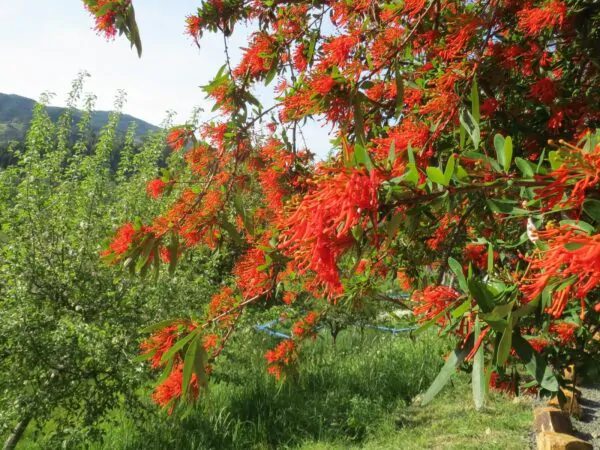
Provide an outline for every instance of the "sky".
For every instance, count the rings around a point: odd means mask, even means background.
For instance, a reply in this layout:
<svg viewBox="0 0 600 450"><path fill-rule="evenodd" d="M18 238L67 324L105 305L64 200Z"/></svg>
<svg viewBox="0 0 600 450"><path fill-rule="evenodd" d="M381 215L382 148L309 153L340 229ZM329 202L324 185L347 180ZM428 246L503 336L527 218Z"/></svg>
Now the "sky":
<svg viewBox="0 0 600 450"><path fill-rule="evenodd" d="M223 36L207 33L201 41L200 50L184 33L184 17L195 11L201 0L133 0L142 39L143 53L141 60L124 37L109 42L92 31L93 19L84 8L81 0L0 0L0 53L3 63L0 69L0 92L38 99L42 93L48 91L56 94L51 104L63 107L73 79L84 69L92 76L86 80L85 91L97 95L96 110L111 110L117 90L122 89L128 94L124 112L156 125L161 123L169 110L177 113L175 122L186 122L195 106L207 110L207 118L213 104L205 99L200 87L209 81L224 62ZM313 121L303 129L309 149L322 158L330 150L328 129ZM231 58L236 62L242 52L238 48L247 45L250 30L240 28L229 39ZM260 90L257 95L263 103L268 103L268 90Z"/></svg>

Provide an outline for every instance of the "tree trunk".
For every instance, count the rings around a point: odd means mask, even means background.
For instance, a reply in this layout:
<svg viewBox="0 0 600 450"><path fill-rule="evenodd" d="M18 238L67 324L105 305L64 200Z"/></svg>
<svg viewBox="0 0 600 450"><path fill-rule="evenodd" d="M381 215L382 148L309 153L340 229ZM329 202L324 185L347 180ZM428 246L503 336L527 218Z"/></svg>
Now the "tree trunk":
<svg viewBox="0 0 600 450"><path fill-rule="evenodd" d="M16 446L22 437L31 419L30 417L26 417L19 421L12 432L4 443L3 450L14 450Z"/></svg>

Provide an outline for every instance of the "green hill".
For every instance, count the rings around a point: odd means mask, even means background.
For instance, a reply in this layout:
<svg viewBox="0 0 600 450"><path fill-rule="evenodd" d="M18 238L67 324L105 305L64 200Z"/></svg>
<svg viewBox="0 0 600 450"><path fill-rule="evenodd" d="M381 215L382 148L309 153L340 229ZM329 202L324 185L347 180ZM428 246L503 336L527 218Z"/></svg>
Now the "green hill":
<svg viewBox="0 0 600 450"><path fill-rule="evenodd" d="M0 144L12 141L22 141L28 128L31 118L35 100L17 95L0 93ZM126 114L123 114L118 127L118 131L124 134L131 122L135 122L137 126L136 132L139 137L144 136L149 132L159 131L159 127ZM109 111L95 111L92 115L91 127L95 132L107 124ZM65 108L49 106L47 110L51 118L55 120L64 112ZM75 112L74 117L76 121L80 118L82 112Z"/></svg>

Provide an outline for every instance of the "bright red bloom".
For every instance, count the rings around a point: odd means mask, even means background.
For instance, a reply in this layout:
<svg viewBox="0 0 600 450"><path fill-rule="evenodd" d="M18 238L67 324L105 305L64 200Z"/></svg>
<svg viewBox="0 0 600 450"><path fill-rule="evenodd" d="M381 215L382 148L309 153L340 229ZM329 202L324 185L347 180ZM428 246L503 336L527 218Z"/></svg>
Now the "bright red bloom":
<svg viewBox="0 0 600 450"><path fill-rule="evenodd" d="M155 199L159 198L163 193L166 186L166 184L161 178L152 180L148 183L146 188L148 195Z"/></svg>
<svg viewBox="0 0 600 450"><path fill-rule="evenodd" d="M432 250L439 250L445 241L447 237L454 228L459 222L460 220L459 216L451 214L445 214L440 220L438 226L435 231L433 236L427 240L427 243Z"/></svg>
<svg viewBox="0 0 600 450"><path fill-rule="evenodd" d="M294 341L290 339L287 339L280 342L280 344L273 350L266 351L265 357L269 365L267 369L269 373L275 376L279 380L285 372L286 367L295 362L298 356L296 349L296 345Z"/></svg>
<svg viewBox="0 0 600 450"><path fill-rule="evenodd" d="M549 284L558 285L567 280L572 280L570 284L554 294L552 304L547 312L556 318L561 317L569 299L572 298L572 294L581 300L581 316L585 315L584 306L584 298L589 292L600 284L600 234L589 236L579 229L571 226L562 226L562 227L539 232L539 238L547 243L548 249L531 261L531 276L522 283L521 290L525 295L525 301L529 302L538 297Z"/></svg>
<svg viewBox="0 0 600 450"><path fill-rule="evenodd" d="M369 175L357 170L351 171L344 170L318 179L315 183L315 188L301 199L290 215L286 217L282 225L281 243L279 247L282 251L296 260L301 274L311 269L316 275L316 282L325 286L328 295L336 295L343 292L337 266L337 259L352 245L353 239L349 232L355 226L366 226L367 220L374 218L378 208L377 193L379 182L376 170Z"/></svg>
<svg viewBox="0 0 600 450"><path fill-rule="evenodd" d="M514 380L507 377L502 377L496 372L492 372L489 383L489 387L497 391L512 395L515 394L516 388Z"/></svg>
<svg viewBox="0 0 600 450"><path fill-rule="evenodd" d="M316 323L318 317L316 313L311 311L306 316L306 317L298 321L293 325L292 330L293 334L297 337L305 337L309 335L316 337L314 327Z"/></svg>
<svg viewBox="0 0 600 450"><path fill-rule="evenodd" d="M165 407L169 406L168 414L171 414L174 408L174 401L180 398L182 394L183 380L183 364L181 363L174 366L169 376L162 384L158 385L152 395L152 399L160 406ZM191 389L188 390L195 399L198 395L198 382L196 374L193 373L190 381Z"/></svg>
<svg viewBox="0 0 600 450"><path fill-rule="evenodd" d="M201 17L191 15L186 18L186 32L197 42L201 35L202 21Z"/></svg>
<svg viewBox="0 0 600 450"><path fill-rule="evenodd" d="M555 99L557 95L557 91L555 82L549 78L546 77L539 80L534 83L531 87L530 95L534 98L545 104L549 104Z"/></svg>
<svg viewBox="0 0 600 450"><path fill-rule="evenodd" d="M549 328L550 333L555 334L556 338L562 345L566 345L574 343L576 339L576 332L579 327L576 324L567 322L560 322L556 323L552 323Z"/></svg>
<svg viewBox="0 0 600 450"><path fill-rule="evenodd" d="M256 248L251 248L238 260L233 269L233 273L236 278L236 283L244 298L248 299L264 293L265 290L270 288L271 278L271 270L267 269L259 272L258 268L266 264L265 254L263 250Z"/></svg>
<svg viewBox="0 0 600 450"><path fill-rule="evenodd" d="M359 40L354 36L342 35L333 38L322 46L324 56L320 63L324 64L327 67L336 66L340 67L345 65L352 50Z"/></svg>
<svg viewBox="0 0 600 450"><path fill-rule="evenodd" d="M536 351L539 353L543 352L543 350L551 343L547 340L542 338L533 338L528 340L529 343L534 349Z"/></svg>
<svg viewBox="0 0 600 450"><path fill-rule="evenodd" d="M178 340L180 333L181 323L173 323L173 324L162 329L156 332L142 342L140 346L143 355L152 354L150 360L154 369L162 366L166 363L161 362L162 357L173 345Z"/></svg>
<svg viewBox="0 0 600 450"><path fill-rule="evenodd" d="M191 131L184 128L176 128L169 133L167 137L167 142L170 147L174 150L179 150L183 148L186 144L189 138L191 137L192 133Z"/></svg>
<svg viewBox="0 0 600 450"><path fill-rule="evenodd" d="M518 28L528 35L534 37L540 35L543 31L557 27L561 27L565 21L567 10L565 3L560 0L552 0L541 7L525 8L518 12L519 23Z"/></svg>
<svg viewBox="0 0 600 450"><path fill-rule="evenodd" d="M420 323L426 322L433 319L444 311L447 313L437 318L437 323L442 326L447 323L450 311L448 309L457 302L461 295L458 291L446 286L428 286L423 290L414 292L411 299L414 305L412 309L414 314L418 317Z"/></svg>
<svg viewBox="0 0 600 450"><path fill-rule="evenodd" d="M217 346L218 342L218 336L214 334L208 334L203 337L203 346L206 351L208 351Z"/></svg>
<svg viewBox="0 0 600 450"><path fill-rule="evenodd" d="M95 17L95 29L99 34L103 34L107 39L111 39L115 37L118 31L115 25L118 16L123 16L130 4L130 0L98 0L94 2L84 1L86 7Z"/></svg>
<svg viewBox="0 0 600 450"><path fill-rule="evenodd" d="M235 69L233 73L235 77L244 77L247 73L252 77L256 77L269 71L273 65L274 59L274 45L275 41L272 37L264 33L256 33L249 47L245 49L245 52L241 62Z"/></svg>
<svg viewBox="0 0 600 450"><path fill-rule="evenodd" d="M132 223L126 223L118 230L110 245L110 248L114 253L121 254L125 253L130 247L133 241L136 232Z"/></svg>

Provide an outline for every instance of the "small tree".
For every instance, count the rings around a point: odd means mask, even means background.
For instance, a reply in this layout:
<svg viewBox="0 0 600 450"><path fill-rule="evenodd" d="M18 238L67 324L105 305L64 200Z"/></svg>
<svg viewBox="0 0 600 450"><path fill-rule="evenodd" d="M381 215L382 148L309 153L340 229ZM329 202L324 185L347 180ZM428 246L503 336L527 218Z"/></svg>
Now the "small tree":
<svg viewBox="0 0 600 450"><path fill-rule="evenodd" d="M151 136L141 146L133 128L123 137L116 132L125 95L119 94L109 120L97 139L93 139L89 127L94 98L87 96L82 120L75 124L71 118L83 86L84 74L75 81L66 112L53 124L43 107L49 96L36 105L25 145L13 154L17 164L0 171L0 385L0 434L10 433L4 448L13 449L32 420L40 431L50 422L52 433L44 433L47 445L56 446L62 441L80 443L97 437L101 430L98 424L112 408L125 404L134 412L142 411L136 391L145 380L135 359L138 348L138 328L166 315L186 313L188 309L179 296L209 295L209 283L203 283L196 270L180 272L181 287L177 289L178 279L158 284L144 282L109 268L100 261L100 242L126 217L157 214L157 203L136 195L147 179L155 175L165 147L165 130ZM196 265L218 281L217 269L210 267L209 258L190 255ZM118 171L111 170L111 160L118 149L121 155ZM193 290L183 288L191 286L186 277L194 277Z"/></svg>
<svg viewBox="0 0 600 450"><path fill-rule="evenodd" d="M107 260L143 269L159 261L149 255L167 251L172 268L181 249L203 246L216 247L225 239L243 243L245 250L234 265L233 282L213 298L201 319L162 324L146 344L145 355L165 372L154 399L170 409L180 400L196 398L206 383L207 365L220 353L246 306L270 300L292 303L296 297L310 295L317 307L310 317L311 328L331 305L383 299L399 271L412 279L412 308L426 328L434 324L457 336L458 345L424 399L425 404L438 392L461 362L472 362L475 406L483 406L488 376L492 383L512 367L521 367L542 390L557 393L560 381L536 346L543 337L562 345L574 338L580 357L598 358L587 344L597 327L600 272L599 198L600 144L594 130L600 117L600 74L596 55L600 44L597 4L557 0L545 1L276 1L208 0L186 19L187 33L199 44L205 32L223 33L226 49L223 66L204 90L220 114L219 120L197 128L186 126L173 129L168 140L186 162L187 169L170 172L168 179L152 183L153 189L173 196L171 206L145 225L122 227L107 251ZM97 29L109 37L124 32L138 51L142 50L131 0L83 0L96 19ZM333 155L328 162L314 164L298 138L303 122L313 117L323 121L334 130ZM300 333L267 354L271 372L280 377L298 358L302 338L311 333ZM249 21L259 25L239 61L231 61L226 43L238 24ZM253 86L277 81L273 106L263 107L253 94ZM262 124L269 131L267 140L257 144L251 137ZM263 199L258 207L250 208L244 199L258 195ZM552 358L556 370L564 361ZM298 326L306 329L308 316Z"/></svg>

